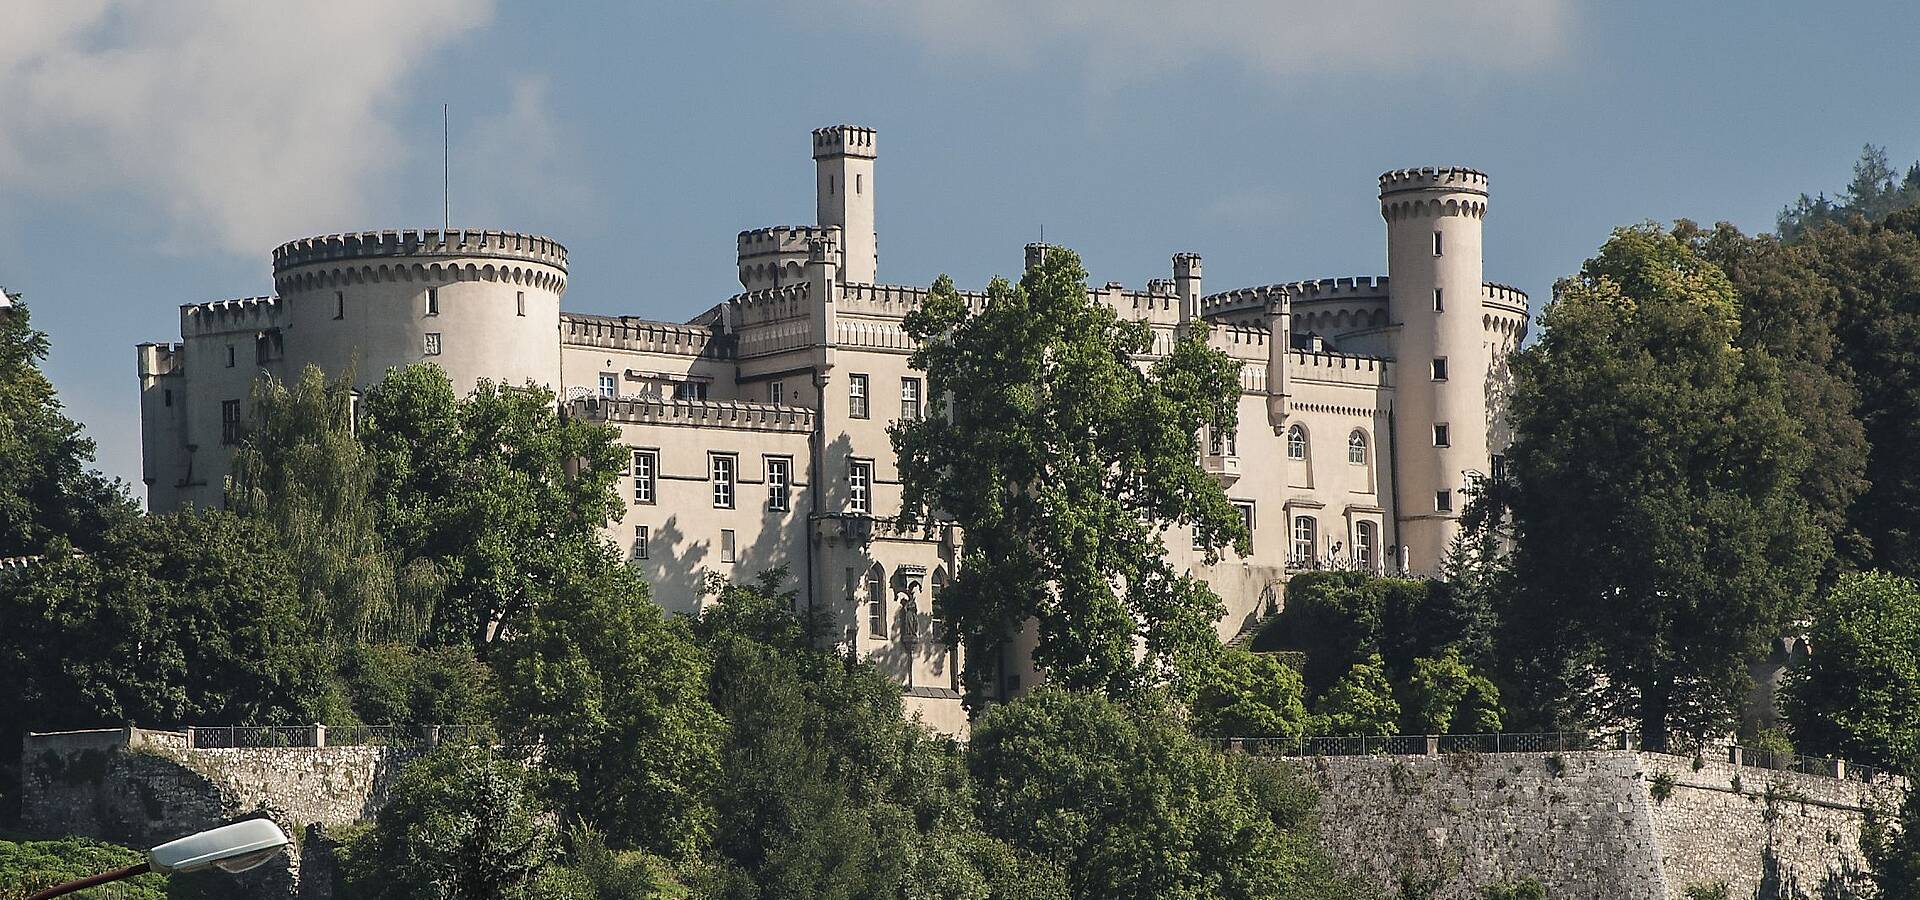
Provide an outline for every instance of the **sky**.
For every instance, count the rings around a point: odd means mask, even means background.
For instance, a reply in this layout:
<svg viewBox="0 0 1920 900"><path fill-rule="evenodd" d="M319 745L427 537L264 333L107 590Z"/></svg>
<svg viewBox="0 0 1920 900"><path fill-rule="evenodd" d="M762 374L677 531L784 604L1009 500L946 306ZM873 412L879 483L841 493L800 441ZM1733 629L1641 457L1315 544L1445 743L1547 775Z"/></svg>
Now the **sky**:
<svg viewBox="0 0 1920 900"><path fill-rule="evenodd" d="M99 443L99 468L140 488L135 343L178 340L179 304L271 293L270 250L292 238L349 230L439 226L442 214L441 104L449 105L452 224L545 233L571 250L567 310L682 320L735 292L734 235L745 228L813 221L810 129L843 121L879 129L876 189L881 281L926 284L944 272L966 287L1019 269L1022 245L1039 237L1080 250L1096 284L1167 277L1173 252L1201 253L1208 291L1306 278L1385 273L1384 229L1375 200L1380 172L1414 165L1468 165L1490 173L1485 277L1524 288L1538 306L1619 225L1686 217L1764 231L1799 192L1838 191L1865 142L1884 146L1899 165L1920 157L1911 86L1920 82L1920 4L1520 0L815 0L517 4L479 0L334 0L325 4L235 0L9 0L0 38L0 286L23 295L53 346L46 367L69 411Z"/></svg>

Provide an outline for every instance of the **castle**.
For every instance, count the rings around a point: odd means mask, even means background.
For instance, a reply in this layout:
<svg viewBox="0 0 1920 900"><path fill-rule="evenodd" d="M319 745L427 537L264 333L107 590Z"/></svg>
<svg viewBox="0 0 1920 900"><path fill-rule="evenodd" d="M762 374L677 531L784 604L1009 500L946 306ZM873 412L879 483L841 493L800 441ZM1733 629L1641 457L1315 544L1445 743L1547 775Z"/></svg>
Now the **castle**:
<svg viewBox="0 0 1920 900"><path fill-rule="evenodd" d="M606 532L643 569L662 605L683 612L699 608L705 571L743 578L786 564L810 608L826 611L853 651L900 679L910 707L938 728L962 730L957 651L947 646L932 603L960 559L964 536L954 526L901 527L894 517L902 494L886 426L929 410L924 375L911 368L902 320L927 289L877 282L875 131L844 124L813 131L817 224L763 228L738 234L739 292L680 323L562 312L568 276L566 248L550 238L502 231L387 231L329 235L290 242L273 251L274 295L182 306L180 342L138 346L145 481L153 510L220 504L233 453L245 435L251 386L262 373L291 379L309 364L376 382L389 367L432 361L464 392L480 378L553 387L567 414L614 426L631 455L620 487L628 503ZM1379 179L1379 207L1387 226L1388 275L1299 281L1204 294L1200 256L1174 254L1169 279L1091 289L1092 297L1154 328L1154 354L1165 352L1179 329L1204 320L1212 345L1242 364L1238 431L1198 435L1199 461L1241 509L1252 534L1252 552L1207 565L1184 530L1166 535L1172 560L1209 582L1228 606L1217 632L1229 640L1272 611L1289 573L1327 567L1427 573L1440 565L1478 480L1497 471L1509 437L1501 415L1509 383L1505 360L1528 331L1527 295L1482 278L1482 222L1488 206L1487 175L1464 167L1389 171ZM1001 694L1017 693L1039 679L1018 640L997 674ZM1027 245L1030 266L1048 247Z"/></svg>

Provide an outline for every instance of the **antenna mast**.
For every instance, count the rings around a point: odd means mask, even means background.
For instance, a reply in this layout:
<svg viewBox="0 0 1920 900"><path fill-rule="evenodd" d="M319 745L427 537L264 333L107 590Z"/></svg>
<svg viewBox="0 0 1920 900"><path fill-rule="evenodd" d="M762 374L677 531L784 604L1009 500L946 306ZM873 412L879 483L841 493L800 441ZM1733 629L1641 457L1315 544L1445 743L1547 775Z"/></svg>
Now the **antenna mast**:
<svg viewBox="0 0 1920 900"><path fill-rule="evenodd" d="M449 105L443 102L443 234L450 229L450 146Z"/></svg>

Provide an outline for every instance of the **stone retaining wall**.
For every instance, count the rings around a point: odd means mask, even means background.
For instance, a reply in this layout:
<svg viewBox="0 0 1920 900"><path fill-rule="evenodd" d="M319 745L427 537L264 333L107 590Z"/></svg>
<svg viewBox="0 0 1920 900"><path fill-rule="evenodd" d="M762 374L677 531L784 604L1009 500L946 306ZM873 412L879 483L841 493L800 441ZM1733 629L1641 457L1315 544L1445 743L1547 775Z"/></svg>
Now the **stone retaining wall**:
<svg viewBox="0 0 1920 900"><path fill-rule="evenodd" d="M1905 784L1895 779L1874 784L1749 767L1624 751L1558 753L1324 757L1284 760L1320 789L1323 834L1343 869L1392 892L1410 886L1409 895L1445 900L1477 900L1488 885L1527 878L1539 879L1556 900L1666 900L1683 897L1686 888L1726 882L1732 897L1845 897L1861 885L1860 828L1868 808L1896 805Z"/></svg>

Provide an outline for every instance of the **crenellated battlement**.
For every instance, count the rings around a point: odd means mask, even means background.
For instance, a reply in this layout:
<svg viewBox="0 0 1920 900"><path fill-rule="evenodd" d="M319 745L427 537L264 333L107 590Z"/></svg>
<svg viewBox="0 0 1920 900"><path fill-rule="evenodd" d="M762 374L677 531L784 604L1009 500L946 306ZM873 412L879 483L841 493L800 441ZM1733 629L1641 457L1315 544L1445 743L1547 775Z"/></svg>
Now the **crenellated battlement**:
<svg viewBox="0 0 1920 900"><path fill-rule="evenodd" d="M1506 307L1523 315L1528 311L1529 297L1524 291L1509 285L1493 282L1485 282L1483 286L1483 305L1493 307Z"/></svg>
<svg viewBox="0 0 1920 900"><path fill-rule="evenodd" d="M814 422L814 411L804 407L729 400L679 400L660 398L619 398L584 397L573 401L569 406L574 415L593 421L763 431L811 433Z"/></svg>
<svg viewBox="0 0 1920 900"><path fill-rule="evenodd" d="M855 125L841 124L813 130L813 158L818 159L837 156L847 156L871 159L877 156L874 129Z"/></svg>
<svg viewBox="0 0 1920 900"><path fill-rule="evenodd" d="M1231 358L1250 361L1265 361L1268 356L1267 344L1271 337L1269 330L1260 326L1235 324L1214 324L1209 328L1208 341L1210 348L1227 354Z"/></svg>
<svg viewBox="0 0 1920 900"><path fill-rule="evenodd" d="M565 345L601 347L679 356L730 359L734 354L732 340L703 326L652 321L629 317L615 317L570 313L561 313L562 340Z"/></svg>
<svg viewBox="0 0 1920 900"><path fill-rule="evenodd" d="M779 287L744 292L729 298L725 304L734 311L733 321L737 327L741 327L810 316L811 285L805 281Z"/></svg>
<svg viewBox="0 0 1920 900"><path fill-rule="evenodd" d="M827 229L818 226L800 225L780 225L740 231L737 237L737 248L740 256L793 252L807 253L809 240L824 238Z"/></svg>
<svg viewBox="0 0 1920 900"><path fill-rule="evenodd" d="M516 232L462 229L458 230L386 230L334 234L300 239L281 245L273 253L275 275L289 269L318 263L377 258L494 258L544 264L565 271L567 266L567 250L559 242L547 237Z"/></svg>
<svg viewBox="0 0 1920 900"><path fill-rule="evenodd" d="M1419 167L1394 170L1382 174L1379 178L1381 196L1408 191L1439 191L1472 193L1486 195L1488 187L1488 176L1480 170L1463 167Z"/></svg>
<svg viewBox="0 0 1920 900"><path fill-rule="evenodd" d="M143 378L173 375L181 370L185 360L185 344L180 342L170 343L147 342L137 345L137 374Z"/></svg>
<svg viewBox="0 0 1920 900"><path fill-rule="evenodd" d="M1303 382L1331 382L1385 388L1392 387L1393 363L1386 359L1321 351L1295 349L1288 352L1290 377Z"/></svg>
<svg viewBox="0 0 1920 900"><path fill-rule="evenodd" d="M181 306L181 325L183 337L263 328L277 325L281 307L280 298L263 296L212 301Z"/></svg>

